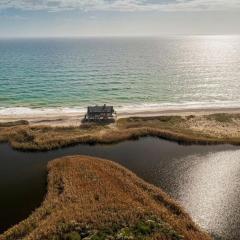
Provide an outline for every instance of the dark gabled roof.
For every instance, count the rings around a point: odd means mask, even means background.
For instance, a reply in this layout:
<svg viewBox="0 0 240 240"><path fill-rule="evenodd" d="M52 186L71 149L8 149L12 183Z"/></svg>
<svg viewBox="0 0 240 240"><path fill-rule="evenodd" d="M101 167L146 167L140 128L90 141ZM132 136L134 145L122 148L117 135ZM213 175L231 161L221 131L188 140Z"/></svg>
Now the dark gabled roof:
<svg viewBox="0 0 240 240"><path fill-rule="evenodd" d="M108 106L105 105L101 106L89 106L88 109L88 113L92 114L95 113L99 113L97 114L102 113L111 113L111 115L114 111L113 106Z"/></svg>

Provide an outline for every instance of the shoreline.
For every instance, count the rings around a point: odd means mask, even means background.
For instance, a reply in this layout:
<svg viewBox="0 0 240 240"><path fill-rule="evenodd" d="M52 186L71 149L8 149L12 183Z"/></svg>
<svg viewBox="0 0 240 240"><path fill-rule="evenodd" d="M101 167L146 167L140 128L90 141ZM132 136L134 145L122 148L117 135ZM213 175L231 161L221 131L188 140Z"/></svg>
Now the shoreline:
<svg viewBox="0 0 240 240"><path fill-rule="evenodd" d="M38 119L36 123L23 120L1 123L0 121L0 142L9 142L14 149L29 151L46 151L78 144L108 144L120 142L127 140L136 139L146 136L158 137L184 144L200 144L204 145L219 144L225 144L240 145L240 114L239 109L234 110L232 109L227 112L226 110L208 111L210 112L197 111L172 113L172 112L153 115L153 114L148 115L144 114L144 117L137 115L130 117L120 117L113 123L108 124L96 123L81 123L79 118L75 120L75 126L72 118L70 122L69 118L54 120L43 120Z"/></svg>
<svg viewBox="0 0 240 240"><path fill-rule="evenodd" d="M28 121L31 126L35 126L40 125L54 127L76 127L81 125L81 120L84 118L85 112L76 111L75 113L60 113L62 112L56 113L46 113L44 112L36 114L23 113L15 114L14 113L10 114L0 114L0 123L5 123L18 121L23 120ZM134 117L146 117L169 116L188 116L193 115L197 116L223 113L230 114L240 114L240 108L234 107L210 107L208 108L184 108L162 109L154 110L150 109L148 110L124 111L117 111L117 119L127 118Z"/></svg>

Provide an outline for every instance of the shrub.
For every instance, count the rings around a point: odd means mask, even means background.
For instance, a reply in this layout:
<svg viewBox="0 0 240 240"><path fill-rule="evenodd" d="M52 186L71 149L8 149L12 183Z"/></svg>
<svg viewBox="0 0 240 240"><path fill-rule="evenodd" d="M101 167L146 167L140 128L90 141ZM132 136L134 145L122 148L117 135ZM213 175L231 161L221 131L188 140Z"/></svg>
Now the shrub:
<svg viewBox="0 0 240 240"><path fill-rule="evenodd" d="M151 229L149 225L143 222L140 222L136 225L135 230L136 234L138 234L147 235L151 233Z"/></svg>
<svg viewBox="0 0 240 240"><path fill-rule="evenodd" d="M78 232L74 231L69 233L68 233L64 235L64 240L81 240L81 238Z"/></svg>

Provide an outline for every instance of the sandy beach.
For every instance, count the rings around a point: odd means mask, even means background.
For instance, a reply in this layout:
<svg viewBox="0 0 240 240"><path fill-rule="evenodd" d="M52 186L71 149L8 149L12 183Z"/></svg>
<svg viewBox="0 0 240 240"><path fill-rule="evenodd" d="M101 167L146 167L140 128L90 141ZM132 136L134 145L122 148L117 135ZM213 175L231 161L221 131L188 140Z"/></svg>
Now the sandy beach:
<svg viewBox="0 0 240 240"><path fill-rule="evenodd" d="M96 123L81 123L83 116L79 114L63 116L50 115L44 116L6 116L1 118L0 127L1 127L0 138L0 142L10 142L13 147L17 149L34 150L49 150L80 143L113 143L145 136L154 136L185 143L194 144L240 144L240 114L239 109L195 109L185 111L181 110L173 111L126 113L118 114L117 120L113 123L108 124Z"/></svg>
<svg viewBox="0 0 240 240"><path fill-rule="evenodd" d="M35 125L40 125L56 127L57 126L61 127L78 126L81 124L81 120L84 118L85 112L81 111L69 112L60 111L52 112L48 112L40 111L36 113L18 113L0 114L0 123L11 122L15 121L24 120L28 121L30 125L37 126ZM235 107L231 108L227 107L227 108L221 107L223 108L185 108L173 109L175 108L169 109L161 109L151 110L153 109L145 110L128 111L120 110L116 109L117 113L117 119L133 117L145 117L168 116L186 116L193 115L197 116L214 114L219 113L237 114L240 113L240 108Z"/></svg>

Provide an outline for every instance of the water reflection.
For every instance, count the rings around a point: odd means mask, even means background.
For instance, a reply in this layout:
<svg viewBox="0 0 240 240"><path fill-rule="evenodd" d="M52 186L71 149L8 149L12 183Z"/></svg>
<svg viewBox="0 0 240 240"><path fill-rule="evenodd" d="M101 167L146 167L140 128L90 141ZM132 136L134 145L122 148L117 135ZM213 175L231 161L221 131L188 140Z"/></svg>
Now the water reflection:
<svg viewBox="0 0 240 240"><path fill-rule="evenodd" d="M239 206L240 186L240 180L239 176L240 170L240 151L227 151L215 153L210 153L204 156L190 156L185 159L186 162L195 163L185 167L186 173L179 178L179 184L181 187L177 193L179 201L187 208L191 215L198 223L209 231L218 234L226 239L239 239L239 235L240 231L239 228L240 210Z"/></svg>
<svg viewBox="0 0 240 240"><path fill-rule="evenodd" d="M96 156L113 160L128 168L147 181L159 186L180 202L197 222L204 228L215 235L227 240L240 240L240 232L239 228L240 224L240 152L239 147L226 145L218 146L185 146L155 138L148 137L135 141L128 141L114 145L98 145L92 146L84 145L80 145L48 152L30 153L13 151L7 144L0 144L0 191L1 195L0 202L0 232L28 216L34 208L40 204L44 196L46 187L46 166L48 161L61 156L80 154Z"/></svg>

